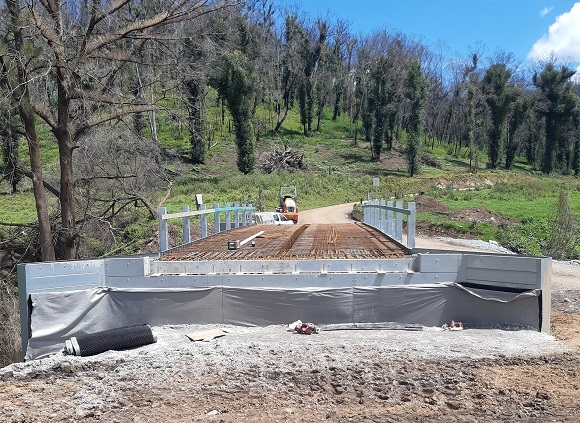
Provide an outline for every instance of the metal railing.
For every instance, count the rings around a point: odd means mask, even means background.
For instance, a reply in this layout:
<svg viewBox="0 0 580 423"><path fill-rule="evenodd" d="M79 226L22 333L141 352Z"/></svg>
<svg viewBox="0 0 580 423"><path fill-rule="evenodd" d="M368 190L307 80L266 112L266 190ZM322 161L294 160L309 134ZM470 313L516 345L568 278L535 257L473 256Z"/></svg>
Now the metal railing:
<svg viewBox="0 0 580 423"><path fill-rule="evenodd" d="M407 215L407 239L406 246L409 248L415 248L416 213L415 202L407 202L407 208L403 208L403 201L369 200L362 203L364 215L363 219L364 223L375 228L399 242L403 244L403 215Z"/></svg>
<svg viewBox="0 0 580 423"><path fill-rule="evenodd" d="M167 214L167 207L159 207L158 211L159 223L159 242L160 252L164 252L170 249L169 245L168 220L178 218L182 219L183 238L183 245L192 242L191 235L191 217L200 216L200 228L201 238L206 238L208 235L208 220L207 216L213 214L213 234L218 233L222 231L249 225L253 224L253 213L254 209L252 204L241 204L236 203L232 206L227 202L224 207L220 207L218 203L214 203L214 207L210 209L206 209L206 204L199 205L199 210L191 211L187 205L182 206L182 212ZM222 213L225 219L222 222Z"/></svg>

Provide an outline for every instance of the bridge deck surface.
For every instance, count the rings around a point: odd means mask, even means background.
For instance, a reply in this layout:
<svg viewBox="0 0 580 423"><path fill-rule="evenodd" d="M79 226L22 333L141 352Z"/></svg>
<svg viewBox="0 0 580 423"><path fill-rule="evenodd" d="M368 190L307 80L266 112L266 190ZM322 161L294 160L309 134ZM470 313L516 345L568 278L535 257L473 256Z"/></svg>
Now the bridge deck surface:
<svg viewBox="0 0 580 423"><path fill-rule="evenodd" d="M345 224L309 224L276 226L254 225L223 232L175 249L161 256L161 260L170 261L246 260L301 260L324 259L372 259L409 257L409 250L401 247L389 237L370 227L359 223L347 223ZM255 247L250 241L234 250L227 248L230 241L242 241L262 231L265 232L255 238Z"/></svg>

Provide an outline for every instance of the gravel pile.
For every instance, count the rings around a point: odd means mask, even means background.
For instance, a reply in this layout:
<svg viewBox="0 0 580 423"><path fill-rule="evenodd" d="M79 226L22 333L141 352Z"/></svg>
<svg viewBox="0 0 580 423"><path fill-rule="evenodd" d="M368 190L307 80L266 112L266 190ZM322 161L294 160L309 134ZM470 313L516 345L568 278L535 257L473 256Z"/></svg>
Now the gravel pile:
<svg viewBox="0 0 580 423"><path fill-rule="evenodd" d="M287 326L247 327L229 326L181 325L152 328L158 336L157 343L122 352L111 351L90 357L80 357L57 354L48 358L13 364L0 370L0 378L26 378L64 368L80 372L88 365L91 369L95 363L106 367L113 363L123 362L117 371L137 377L150 378L149 368L169 367L174 371L187 362L194 360L202 367L213 368L230 368L274 365L283 370L309 364L311 360L335 361L339 362L351 359L354 353L358 358L379 356L390 361L397 361L470 358L475 359L544 354L563 352L566 348L547 334L529 330L467 329L460 331L451 331L440 328L426 328L422 331L378 330L367 330L323 331L319 334L303 335L288 330ZM210 329L216 327L228 330L227 335L209 342L192 342L185 335L189 333ZM296 363L296 357L308 357ZM154 374L163 378L163 374Z"/></svg>
<svg viewBox="0 0 580 423"><path fill-rule="evenodd" d="M488 241L478 240L465 239L461 239L442 237L438 237L442 241L454 245L467 247L479 250L495 253L508 254L512 255L516 254L510 250L503 247L497 242L492 240Z"/></svg>

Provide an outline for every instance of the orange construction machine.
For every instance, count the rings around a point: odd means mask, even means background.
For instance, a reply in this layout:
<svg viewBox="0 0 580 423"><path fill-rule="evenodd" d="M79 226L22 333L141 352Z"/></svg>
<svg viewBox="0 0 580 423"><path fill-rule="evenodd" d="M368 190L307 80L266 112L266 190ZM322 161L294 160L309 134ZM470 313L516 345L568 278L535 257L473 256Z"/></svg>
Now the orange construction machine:
<svg viewBox="0 0 580 423"><path fill-rule="evenodd" d="M299 222L298 221L298 216L297 195L296 187L280 187L279 196L279 205L276 209L276 211L283 214L287 218L291 220L295 223Z"/></svg>

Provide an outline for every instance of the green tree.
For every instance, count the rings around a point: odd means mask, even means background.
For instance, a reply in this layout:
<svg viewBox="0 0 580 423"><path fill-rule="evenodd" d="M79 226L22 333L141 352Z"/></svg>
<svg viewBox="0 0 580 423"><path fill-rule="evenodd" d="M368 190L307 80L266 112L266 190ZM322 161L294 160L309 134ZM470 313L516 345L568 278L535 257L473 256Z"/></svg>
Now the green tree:
<svg viewBox="0 0 580 423"><path fill-rule="evenodd" d="M406 89L406 96L410 103L410 111L407 129L408 133L408 142L407 155L409 176L413 177L418 172L420 163L421 153L421 139L423 131L424 122L425 106L428 90L428 81L423 75L420 63L415 60L410 60L407 65L407 74L405 87Z"/></svg>
<svg viewBox="0 0 580 423"><path fill-rule="evenodd" d="M372 157L379 161L384 142L387 113L387 107L389 99L388 85L389 81L388 62L386 56L379 56L374 62L370 72L371 86L367 100L367 110L372 116Z"/></svg>
<svg viewBox="0 0 580 423"><path fill-rule="evenodd" d="M486 97L486 101L489 107L491 115L491 126L489 130L489 144L488 155L489 161L488 166L493 169L497 167L504 147L505 133L505 124L510 114L515 97L513 87L508 83L511 77L512 73L503 62L489 66L483 79L483 87Z"/></svg>
<svg viewBox="0 0 580 423"><path fill-rule="evenodd" d="M505 164L506 169L511 169L519 148L520 144L517 134L520 127L526 119L530 107L523 97L521 92L518 91L514 102L512 111L508 120L508 132L506 136L505 151L506 151Z"/></svg>
<svg viewBox="0 0 580 423"><path fill-rule="evenodd" d="M188 128L190 135L190 157L193 164L204 164L206 159L206 143L202 136L203 130L203 115L206 87L206 74L208 70L206 54L202 46L203 39L201 34L197 33L184 41L184 55L188 62L184 83L185 99L187 109L188 123Z"/></svg>
<svg viewBox="0 0 580 423"><path fill-rule="evenodd" d="M276 126L273 131L278 132L288 115L289 110L292 106L294 96L297 83L300 81L299 77L301 73L301 58L299 54L299 47L303 30L302 24L298 20L297 15L288 15L285 19L285 23L282 50L282 55L280 63L280 71L281 75L279 88L281 93L282 105L277 101L275 107L277 118Z"/></svg>
<svg viewBox="0 0 580 423"><path fill-rule="evenodd" d="M544 152L542 164L542 172L549 174L554 170L555 165L562 166L565 145L564 128L567 122L571 118L575 105L575 96L572 91L573 84L570 80L575 71L566 66L556 69L553 63L547 63L541 73L535 73L532 80L534 85L540 90L538 100L536 104L536 111L545 119L544 146Z"/></svg>
<svg viewBox="0 0 580 423"><path fill-rule="evenodd" d="M234 123L237 149L237 165L239 170L245 174L249 173L255 168L255 145L253 133L252 122L256 92L258 83L257 77L245 55L238 50L231 53L226 53L218 62L213 73L210 78L210 83L226 101Z"/></svg>
<svg viewBox="0 0 580 423"><path fill-rule="evenodd" d="M312 122L314 114L315 94L314 90L315 82L316 72L325 42L328 35L328 27L325 21L317 21L317 37L312 37L304 31L302 34L302 39L300 45L300 52L304 68L301 76L299 88L299 102L301 122L303 129L304 135L309 135L312 131Z"/></svg>

